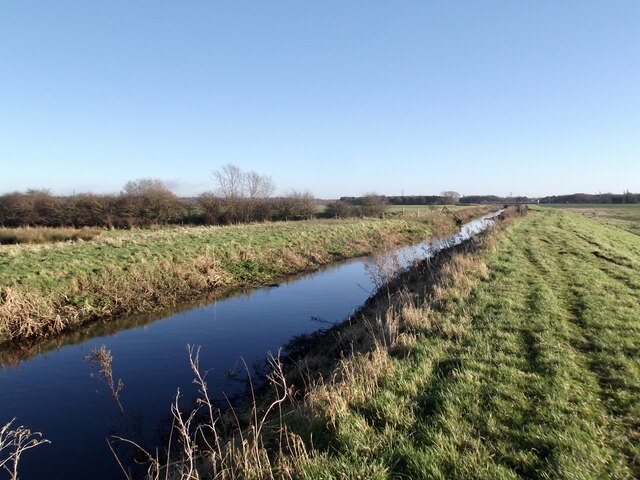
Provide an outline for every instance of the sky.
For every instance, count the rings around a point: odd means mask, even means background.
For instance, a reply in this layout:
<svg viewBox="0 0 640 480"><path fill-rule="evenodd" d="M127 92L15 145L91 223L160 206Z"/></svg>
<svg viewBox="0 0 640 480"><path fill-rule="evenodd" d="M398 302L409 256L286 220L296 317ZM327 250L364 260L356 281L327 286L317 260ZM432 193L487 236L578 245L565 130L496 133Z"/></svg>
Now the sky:
<svg viewBox="0 0 640 480"><path fill-rule="evenodd" d="M308 190L321 199L375 192L388 195L433 195L450 189L466 195L480 194L540 196L579 192L640 192L640 0L516 1L341 0L133 1L3 0L0 4L0 193L44 187L57 194L118 192L129 179L160 178L178 195L189 196L217 188L212 173L228 163L272 177L279 191Z"/></svg>

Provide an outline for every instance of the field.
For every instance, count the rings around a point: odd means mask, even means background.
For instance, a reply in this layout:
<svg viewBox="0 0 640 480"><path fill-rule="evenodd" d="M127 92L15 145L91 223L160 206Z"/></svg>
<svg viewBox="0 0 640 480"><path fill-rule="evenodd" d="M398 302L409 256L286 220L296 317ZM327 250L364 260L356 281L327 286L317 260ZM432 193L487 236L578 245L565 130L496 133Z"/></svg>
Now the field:
<svg viewBox="0 0 640 480"><path fill-rule="evenodd" d="M325 340L296 366L286 382L277 375L275 384L301 388L280 416L272 424L285 426L274 445L260 438L244 450L220 459L210 467L217 471L225 465L249 475L287 472L297 478L472 478L495 479L532 478L640 478L640 283L640 238L624 229L563 210L538 209L427 272L428 296L423 296L426 278L408 278L403 292L389 297L392 301L352 322L331 341ZM266 452L281 452L268 462ZM320 379L310 372L326 371Z"/></svg>
<svg viewBox="0 0 640 480"><path fill-rule="evenodd" d="M621 227L640 236L640 205L636 204L620 205L572 205L568 205L554 205L555 208L561 208L573 212L578 213L597 220L601 222Z"/></svg>
<svg viewBox="0 0 640 480"><path fill-rule="evenodd" d="M443 209L444 205L390 205L386 207L386 212L393 213L402 213L403 211L407 214L426 214L430 212L439 212ZM447 208L453 211L464 209L469 207L468 206L454 205L446 205L446 209Z"/></svg>
<svg viewBox="0 0 640 480"><path fill-rule="evenodd" d="M365 254L385 244L396 245L423 239L427 236L452 231L455 227L452 221L443 215L434 214L418 219L361 219L289 222L222 227L169 228L156 230L106 231L92 241L67 242L44 245L0 245L0 341L20 339L59 332L89 320L109 318L127 313L152 311L170 306L227 288L258 285L276 281L286 275L303 272L337 260ZM479 208L465 211L466 219L482 213L487 209Z"/></svg>

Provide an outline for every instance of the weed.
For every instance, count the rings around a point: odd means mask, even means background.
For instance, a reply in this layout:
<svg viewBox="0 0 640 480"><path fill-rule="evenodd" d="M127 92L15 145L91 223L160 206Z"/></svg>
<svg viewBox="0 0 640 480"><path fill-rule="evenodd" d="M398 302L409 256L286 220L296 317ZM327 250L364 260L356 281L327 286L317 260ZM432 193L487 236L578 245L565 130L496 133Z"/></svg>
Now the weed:
<svg viewBox="0 0 640 480"><path fill-rule="evenodd" d="M89 354L85 358L97 371L96 373L92 373L91 376L97 378L106 384L109 388L110 392L116 403L122 415L124 415L124 409L120 401L119 394L123 388L124 384L121 379L114 380L112 368L112 362L113 358L110 351L106 349L106 345L102 345L98 348L93 348Z"/></svg>
<svg viewBox="0 0 640 480"><path fill-rule="evenodd" d="M12 428L15 418L0 428L0 471L6 471L10 476L11 480L18 480L18 468L22 455L27 451L38 446L51 443L49 440L43 439L41 432L34 432L22 426Z"/></svg>

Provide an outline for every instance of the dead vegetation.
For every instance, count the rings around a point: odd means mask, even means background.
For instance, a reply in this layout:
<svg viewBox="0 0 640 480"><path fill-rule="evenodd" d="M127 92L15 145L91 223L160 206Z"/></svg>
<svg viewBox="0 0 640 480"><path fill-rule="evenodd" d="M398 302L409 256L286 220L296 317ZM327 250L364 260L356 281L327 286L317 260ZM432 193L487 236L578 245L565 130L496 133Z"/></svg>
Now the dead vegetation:
<svg viewBox="0 0 640 480"><path fill-rule="evenodd" d="M41 445L50 443L50 441L43 438L41 432L33 432L29 429L23 426L13 427L15 419L13 419L0 428L0 471L6 472L11 480L18 480L18 467L23 454L27 451Z"/></svg>
<svg viewBox="0 0 640 480"><path fill-rule="evenodd" d="M31 228L0 228L0 245L35 244L43 244L59 242L66 242L89 241L99 236L103 232L100 229L90 228L77 229L73 228L61 228L33 227Z"/></svg>

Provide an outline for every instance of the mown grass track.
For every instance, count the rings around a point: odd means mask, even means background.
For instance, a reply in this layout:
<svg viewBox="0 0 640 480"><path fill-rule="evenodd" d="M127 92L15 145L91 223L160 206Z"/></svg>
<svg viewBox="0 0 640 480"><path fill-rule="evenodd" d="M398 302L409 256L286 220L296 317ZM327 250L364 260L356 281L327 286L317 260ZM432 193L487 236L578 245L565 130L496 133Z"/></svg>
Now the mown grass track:
<svg viewBox="0 0 640 480"><path fill-rule="evenodd" d="M303 478L567 478L640 478L640 237L619 228L563 211L543 209L521 219L501 235L493 250L468 255L472 266L459 269L448 288L421 307L422 321L415 340L391 351L391 367L382 376L374 393L348 404L331 425L313 433L321 452L304 464Z"/></svg>

